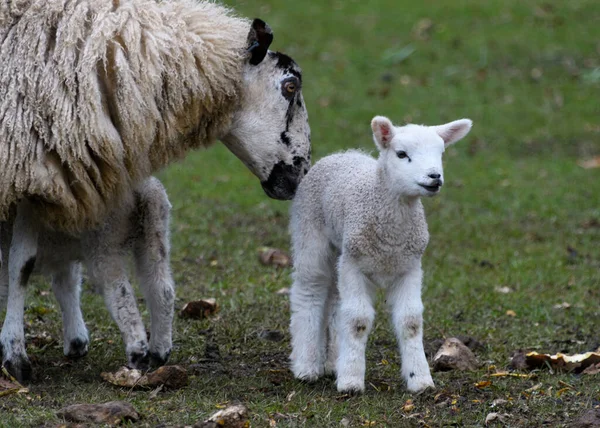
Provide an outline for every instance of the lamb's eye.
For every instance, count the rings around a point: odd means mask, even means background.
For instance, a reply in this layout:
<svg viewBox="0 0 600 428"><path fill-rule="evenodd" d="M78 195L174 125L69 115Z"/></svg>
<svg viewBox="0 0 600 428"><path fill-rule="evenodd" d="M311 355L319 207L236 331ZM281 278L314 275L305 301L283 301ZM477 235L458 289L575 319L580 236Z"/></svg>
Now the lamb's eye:
<svg viewBox="0 0 600 428"><path fill-rule="evenodd" d="M408 158L408 156L406 152L404 151L398 151L397 154L398 158L403 159Z"/></svg>

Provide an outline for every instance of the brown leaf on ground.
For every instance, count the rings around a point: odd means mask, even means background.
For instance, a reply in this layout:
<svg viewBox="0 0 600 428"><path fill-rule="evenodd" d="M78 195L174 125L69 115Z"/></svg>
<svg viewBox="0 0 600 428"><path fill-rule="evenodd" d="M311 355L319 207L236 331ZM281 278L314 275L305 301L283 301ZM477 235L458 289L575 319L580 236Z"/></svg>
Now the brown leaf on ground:
<svg viewBox="0 0 600 428"><path fill-rule="evenodd" d="M214 298L210 298L206 299L203 299L186 303L179 313L180 317L184 318L193 319L204 319L216 314L220 309L219 305Z"/></svg>
<svg viewBox="0 0 600 428"><path fill-rule="evenodd" d="M600 166L600 156L596 156L598 157L587 159L583 159L578 161L578 165L583 168L586 169L599 168Z"/></svg>
<svg viewBox="0 0 600 428"><path fill-rule="evenodd" d="M476 370L478 366L478 363L472 351L457 338L448 338L443 344L433 358L434 370L438 371L459 370Z"/></svg>
<svg viewBox="0 0 600 428"><path fill-rule="evenodd" d="M574 423L568 426L574 428L585 428L600 427L600 409L591 409L584 412Z"/></svg>
<svg viewBox="0 0 600 428"><path fill-rule="evenodd" d="M290 255L286 252L282 250L274 248L266 247L262 247L258 249L259 255L259 260L261 264L266 265L270 265L278 267L289 267L292 265L292 261Z"/></svg>
<svg viewBox="0 0 600 428"><path fill-rule="evenodd" d="M19 383L7 370L3 365L2 367L2 374L0 374L0 397L2 397L13 394L18 393L27 393L30 391Z"/></svg>
<svg viewBox="0 0 600 428"><path fill-rule="evenodd" d="M485 425L489 425L488 424L493 422L497 422L501 424L505 424L507 418L511 417L511 414L493 412L487 415L485 419Z"/></svg>
<svg viewBox="0 0 600 428"><path fill-rule="evenodd" d="M163 385L167 388L174 389L182 388L188 384L188 377L187 372L183 367L176 365L172 365L170 366L163 366L152 372L147 374L147 385L153 387Z"/></svg>
<svg viewBox="0 0 600 428"><path fill-rule="evenodd" d="M130 403L122 401L114 401L101 404L76 404L65 407L57 412L57 416L71 422L88 423L100 423L112 425L116 425L128 421L135 422L139 419L139 415Z"/></svg>
<svg viewBox="0 0 600 428"><path fill-rule="evenodd" d="M175 389L180 388L188 384L188 379L187 372L182 366L163 366L153 372L144 374L139 370L122 367L116 372L105 372L101 373L101 377L106 381L115 385L125 387L154 388L160 385L163 385L168 388Z"/></svg>
<svg viewBox="0 0 600 428"><path fill-rule="evenodd" d="M195 424L193 428L248 428L250 425L248 419L248 411L246 407L240 404L228 406L228 407L215 413L206 420Z"/></svg>
<svg viewBox="0 0 600 428"><path fill-rule="evenodd" d="M531 352L526 355L525 361L527 369L532 369L548 367L558 371L562 371L580 373L589 367L594 366L600 363L600 353L592 352L588 352L584 354L567 355L559 353L554 355L546 354L542 354L535 352Z"/></svg>

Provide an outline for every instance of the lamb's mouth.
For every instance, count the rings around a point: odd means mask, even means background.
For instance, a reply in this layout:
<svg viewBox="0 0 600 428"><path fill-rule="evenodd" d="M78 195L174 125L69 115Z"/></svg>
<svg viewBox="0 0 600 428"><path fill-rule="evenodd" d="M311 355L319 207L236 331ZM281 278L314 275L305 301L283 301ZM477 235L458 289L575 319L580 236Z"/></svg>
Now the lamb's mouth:
<svg viewBox="0 0 600 428"><path fill-rule="evenodd" d="M419 184L420 186L425 189L429 192L432 193L438 193L441 187L441 183L436 183L432 185L427 185L420 183Z"/></svg>

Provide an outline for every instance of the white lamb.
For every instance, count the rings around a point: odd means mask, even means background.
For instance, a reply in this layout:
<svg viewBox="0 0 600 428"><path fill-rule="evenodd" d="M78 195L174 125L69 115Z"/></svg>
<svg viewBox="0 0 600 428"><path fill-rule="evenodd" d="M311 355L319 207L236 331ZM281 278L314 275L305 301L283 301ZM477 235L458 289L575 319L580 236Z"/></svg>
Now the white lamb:
<svg viewBox="0 0 600 428"><path fill-rule="evenodd" d="M326 373L337 372L337 389L341 392L362 392L364 388L366 342L374 320L373 294L375 284L385 287L402 359L402 375L411 393L434 386L424 351L422 339L422 303L421 296L422 276L421 259L429 239L424 211L420 197L437 195L443 183L442 154L445 148L467 135L473 123L466 118L438 126L408 125L396 128L386 117L376 116L371 123L375 142L380 152L377 160L356 150L325 157L315 164L300 184L291 209L291 233L295 268L291 293L292 370L297 378L311 381Z"/></svg>

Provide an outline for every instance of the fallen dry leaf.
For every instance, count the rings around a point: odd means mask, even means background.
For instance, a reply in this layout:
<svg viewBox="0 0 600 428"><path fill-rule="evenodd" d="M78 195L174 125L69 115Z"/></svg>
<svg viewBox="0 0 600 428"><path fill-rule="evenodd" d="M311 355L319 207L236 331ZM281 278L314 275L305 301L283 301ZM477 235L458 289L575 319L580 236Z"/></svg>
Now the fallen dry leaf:
<svg viewBox="0 0 600 428"><path fill-rule="evenodd" d="M220 308L218 304L214 298L209 298L207 299L203 299L186 303L179 313L180 317L184 318L193 319L204 319L214 315L219 312Z"/></svg>
<svg viewBox="0 0 600 428"><path fill-rule="evenodd" d="M250 425L248 419L248 411L246 407L240 404L236 404L219 411L212 415L206 420L195 424L193 428L248 428Z"/></svg>
<svg viewBox="0 0 600 428"><path fill-rule="evenodd" d="M485 419L485 424L487 425L492 422L495 422L504 423L506 419L510 417L511 415L509 414L492 412L487 415Z"/></svg>
<svg viewBox="0 0 600 428"><path fill-rule="evenodd" d="M139 415L132 405L123 401L114 401L101 404L76 404L65 407L57 412L57 416L71 422L84 423L100 423L112 425L116 425L128 421L135 422L139 419Z"/></svg>
<svg viewBox="0 0 600 428"><path fill-rule="evenodd" d="M582 373L584 374L593 375L600 373L600 363L596 363L598 364L591 365L586 368Z"/></svg>
<svg viewBox="0 0 600 428"><path fill-rule="evenodd" d="M492 382L490 381L479 381L481 382L477 382L474 386L479 389L487 388L487 387L491 386Z"/></svg>
<svg viewBox="0 0 600 428"><path fill-rule="evenodd" d="M518 378L531 379L537 377L537 375L535 374L524 374L520 373L504 372L497 372L489 375L491 377L514 377Z"/></svg>
<svg viewBox="0 0 600 428"><path fill-rule="evenodd" d="M286 252L282 250L274 248L266 247L262 247L258 249L259 255L259 261L264 265L270 265L278 267L289 267L292 265L292 261L290 255Z"/></svg>
<svg viewBox="0 0 600 428"><path fill-rule="evenodd" d="M558 371L565 371L569 372L580 373L590 366L594 366L600 363L600 353L592 352L588 352L583 354L567 355L560 353L554 355L546 354L542 354L535 352L531 352L526 355L525 361L527 368L532 369L548 367Z"/></svg>
<svg viewBox="0 0 600 428"><path fill-rule="evenodd" d="M118 386L133 388L133 387L148 388L154 388L163 385L168 388L175 389L180 388L186 385L188 381L187 372L182 366L164 366L151 373L143 374L140 370L121 367L116 373L108 372L101 373L101 377L108 382Z"/></svg>
<svg viewBox="0 0 600 428"><path fill-rule="evenodd" d="M412 399L408 399L403 406L402 409L405 413L409 413L413 411L415 406Z"/></svg>
<svg viewBox="0 0 600 428"><path fill-rule="evenodd" d="M515 311L513 310L507 310L506 313L506 315L512 317L516 317L517 315Z"/></svg>
<svg viewBox="0 0 600 428"><path fill-rule="evenodd" d="M289 295L290 293L290 289L288 287L284 287L280 289L276 292L276 294L281 295Z"/></svg>
<svg viewBox="0 0 600 428"><path fill-rule="evenodd" d="M434 370L438 371L459 370L477 370L478 364L474 354L463 342L456 338L448 338L442 345L436 354L433 359Z"/></svg>
<svg viewBox="0 0 600 428"><path fill-rule="evenodd" d="M553 308L556 309L567 309L571 307L571 305L570 304L566 302L562 302L562 303L554 305Z"/></svg>
<svg viewBox="0 0 600 428"><path fill-rule="evenodd" d="M599 168L600 166L600 156L596 156L598 157L578 161L578 165L583 168L586 169Z"/></svg>
<svg viewBox="0 0 600 428"><path fill-rule="evenodd" d="M10 374L4 366L2 366L1 370L4 377L0 376L0 397L1 397L17 393L27 393L30 391L20 383Z"/></svg>
<svg viewBox="0 0 600 428"><path fill-rule="evenodd" d="M504 287L497 287L496 286L495 291L502 294L507 294L512 292L513 291L510 287L506 286L502 286Z"/></svg>

